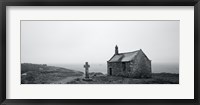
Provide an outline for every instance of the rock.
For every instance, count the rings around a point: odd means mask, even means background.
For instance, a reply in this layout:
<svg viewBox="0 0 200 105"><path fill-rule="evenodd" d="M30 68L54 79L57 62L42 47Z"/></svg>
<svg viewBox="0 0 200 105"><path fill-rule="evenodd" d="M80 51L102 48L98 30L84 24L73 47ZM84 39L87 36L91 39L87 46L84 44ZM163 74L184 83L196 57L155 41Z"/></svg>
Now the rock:
<svg viewBox="0 0 200 105"><path fill-rule="evenodd" d="M93 72L89 73L90 78L91 77L100 76L104 76L104 74L100 72Z"/></svg>

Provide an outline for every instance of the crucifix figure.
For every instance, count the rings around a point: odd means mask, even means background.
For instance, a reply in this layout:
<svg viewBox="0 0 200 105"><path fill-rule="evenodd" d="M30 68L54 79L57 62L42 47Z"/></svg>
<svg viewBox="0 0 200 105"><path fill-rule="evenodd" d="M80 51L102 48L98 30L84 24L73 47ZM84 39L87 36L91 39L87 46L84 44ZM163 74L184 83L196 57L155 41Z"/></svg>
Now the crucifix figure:
<svg viewBox="0 0 200 105"><path fill-rule="evenodd" d="M87 61L84 66L85 70L85 78L88 79L89 79L89 68L90 66Z"/></svg>

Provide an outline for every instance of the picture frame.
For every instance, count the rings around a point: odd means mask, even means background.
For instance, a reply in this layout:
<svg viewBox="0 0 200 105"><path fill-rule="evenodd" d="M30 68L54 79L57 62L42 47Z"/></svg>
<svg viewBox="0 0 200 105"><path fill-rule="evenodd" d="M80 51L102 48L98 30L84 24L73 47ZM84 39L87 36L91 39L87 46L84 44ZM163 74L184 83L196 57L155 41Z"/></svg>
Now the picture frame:
<svg viewBox="0 0 200 105"><path fill-rule="evenodd" d="M199 93L200 93L199 89L200 83L199 85L200 77L199 79L200 74L199 69L199 37L200 33L199 31L200 19L199 21L200 13L200 4L199 0L122 0L124 1L118 0L109 1L107 0L54 0L47 0L49 1L43 0L9 0L5 1L1 1L0 3L1 17L0 21L1 25L0 29L1 31L1 40L0 53L1 57L0 70L0 103L3 105L37 105L48 104L52 105L77 104L75 105L84 104L132 104L134 105L141 104L145 105L150 103L155 104L172 105L191 104L198 104L200 103L199 98L200 100ZM7 65L6 60L7 62L6 56L8 52L6 50L6 45L8 44L6 40L6 7L8 6L194 6L194 99L6 99L6 91L8 87L6 85L6 71Z"/></svg>

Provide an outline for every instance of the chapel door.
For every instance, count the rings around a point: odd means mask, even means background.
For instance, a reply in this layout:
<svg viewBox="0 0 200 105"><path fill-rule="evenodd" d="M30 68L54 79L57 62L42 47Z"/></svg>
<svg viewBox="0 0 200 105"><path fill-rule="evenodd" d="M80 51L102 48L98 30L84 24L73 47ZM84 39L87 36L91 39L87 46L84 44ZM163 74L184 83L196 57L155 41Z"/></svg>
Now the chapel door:
<svg viewBox="0 0 200 105"><path fill-rule="evenodd" d="M112 74L112 68L109 68L109 72L111 76Z"/></svg>
<svg viewBox="0 0 200 105"><path fill-rule="evenodd" d="M124 62L122 62L122 67L124 72L126 69L126 63Z"/></svg>

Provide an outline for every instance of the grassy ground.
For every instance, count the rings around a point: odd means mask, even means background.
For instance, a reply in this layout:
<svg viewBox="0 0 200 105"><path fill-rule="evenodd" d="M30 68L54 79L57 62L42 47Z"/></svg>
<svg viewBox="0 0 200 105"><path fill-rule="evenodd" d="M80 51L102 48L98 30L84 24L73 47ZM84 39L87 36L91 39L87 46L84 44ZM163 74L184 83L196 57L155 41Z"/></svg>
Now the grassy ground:
<svg viewBox="0 0 200 105"><path fill-rule="evenodd" d="M179 84L179 76L178 74L162 73L155 73L157 74L152 74L152 78L144 79L128 78L123 77L109 76L103 75L99 76L95 76L91 77L91 81L85 81L80 78L74 80L68 83L71 84Z"/></svg>
<svg viewBox="0 0 200 105"><path fill-rule="evenodd" d="M29 65L31 64L26 64L22 66L21 65L22 69L27 69L22 71L26 71L27 72L23 72L21 76L21 83L24 84L50 84L56 81L64 79L67 77L82 76L83 74L83 72L76 71L63 68L50 66L46 66L45 68L42 68L42 66L39 66L39 69L35 68L36 66L33 67ZM37 66L38 67L38 64Z"/></svg>
<svg viewBox="0 0 200 105"><path fill-rule="evenodd" d="M152 78L144 79L145 78L141 79L131 78L112 76L108 76L101 73L94 73L94 72L89 74L91 79L90 81L86 81L82 78L84 78L84 74L83 72L71 70L59 67L49 66L48 66L44 64L29 64L25 63L27 64L22 64L21 69L22 69L21 76L21 83L24 84L179 84L179 74L163 73L154 73L152 74Z"/></svg>

